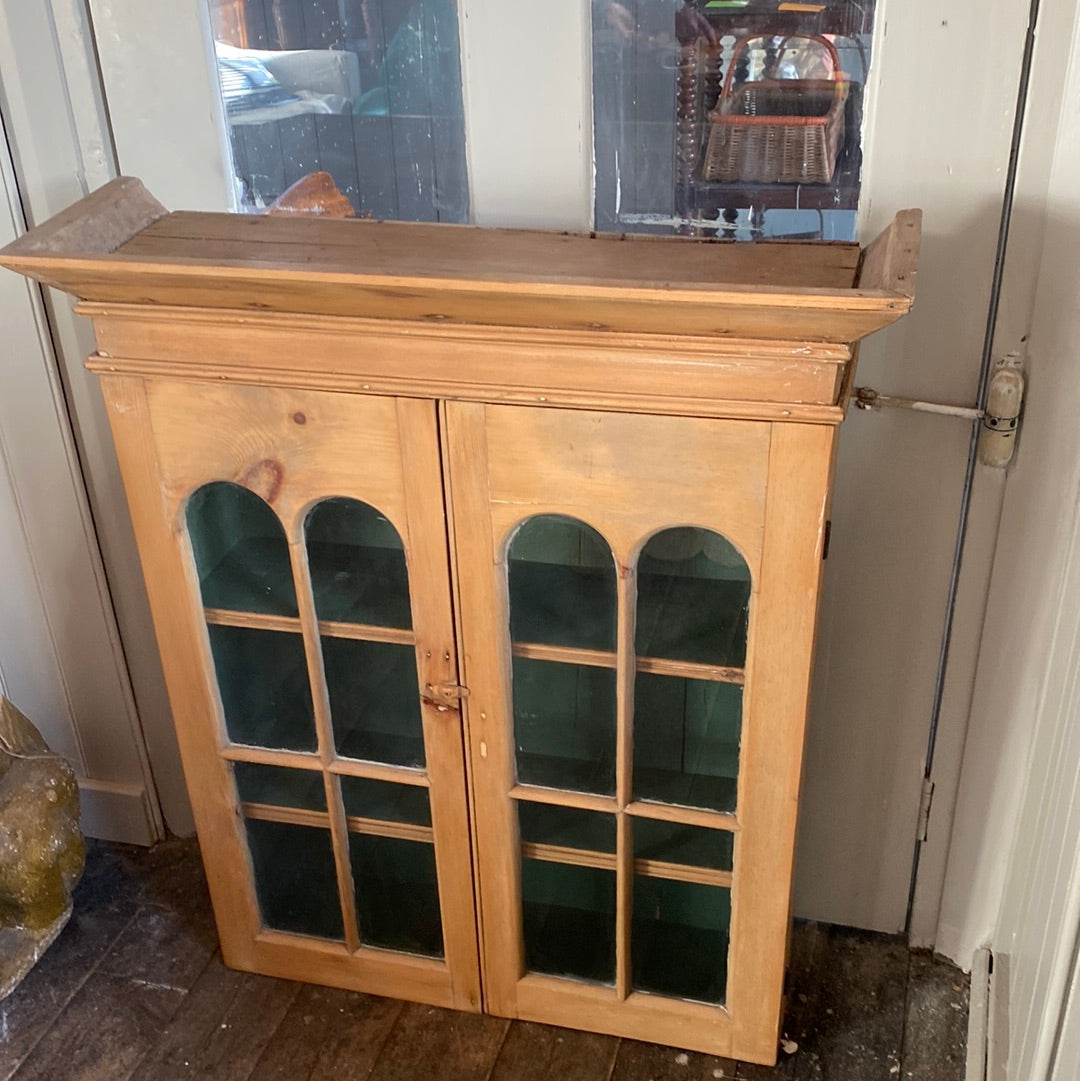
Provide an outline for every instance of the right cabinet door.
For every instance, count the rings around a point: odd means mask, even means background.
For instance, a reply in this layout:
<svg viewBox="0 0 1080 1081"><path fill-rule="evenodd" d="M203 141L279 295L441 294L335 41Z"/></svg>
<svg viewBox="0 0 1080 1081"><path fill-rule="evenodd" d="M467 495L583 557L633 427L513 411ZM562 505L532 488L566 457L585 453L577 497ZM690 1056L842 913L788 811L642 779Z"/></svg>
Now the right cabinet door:
<svg viewBox="0 0 1080 1081"><path fill-rule="evenodd" d="M445 417L464 669L487 1010L761 1061L775 1056L788 925L791 866L807 691L834 429L826 427L448 402Z"/></svg>

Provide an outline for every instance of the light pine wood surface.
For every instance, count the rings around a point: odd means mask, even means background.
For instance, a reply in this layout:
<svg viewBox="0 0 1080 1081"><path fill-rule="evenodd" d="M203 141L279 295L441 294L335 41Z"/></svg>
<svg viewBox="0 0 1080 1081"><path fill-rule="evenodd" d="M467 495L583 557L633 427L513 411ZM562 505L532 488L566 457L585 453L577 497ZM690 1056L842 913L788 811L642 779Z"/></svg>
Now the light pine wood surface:
<svg viewBox="0 0 1080 1081"><path fill-rule="evenodd" d="M98 351L88 365L100 374L139 544L226 963L236 968L524 1020L561 1024L761 1063L774 1062L780 1031L794 837L819 578L837 427L848 402L857 340L903 315L913 303L920 213L906 210L863 254L855 245L735 244L669 239L625 239L305 218L166 213L135 180L121 179L0 252L0 263L75 293L96 326ZM654 533L683 525L721 533L745 562L750 582L748 648L743 665L637 656L638 556ZM634 790L635 683L642 673L742 691L736 803L724 812L647 800ZM568 516L594 528L613 553L617 596L616 638L604 649L510 640L506 551L516 529L538 515ZM615 786L609 795L520 782L516 768L512 675L514 659L613 674ZM294 616L204 607L184 517L190 494L212 481L228 481L260 497L281 525L298 602ZM333 496L363 501L387 518L404 545L413 618L409 629L318 618L303 527L310 508ZM730 947L723 1004L709 1005L634 989L634 882L640 878L731 890ZM346 758L337 751L322 644L336 639L410 648L415 656L426 764L422 768ZM206 627L291 634L302 645L314 716L313 751L247 746L229 740ZM526 971L521 890L523 856L542 865L574 865L614 875L615 970L610 987ZM358 926L350 835L433 845L445 958L366 946ZM340 943L264 927L246 841L245 820L326 830L345 931ZM734 847L732 870L634 856L634 822L666 823L727 834ZM615 819L615 848L601 853L519 837L519 804L600 812ZM232 772L238 764L285 767L323 778L325 811L239 798ZM347 813L340 790L350 777L401 784L428 792L431 826Z"/></svg>

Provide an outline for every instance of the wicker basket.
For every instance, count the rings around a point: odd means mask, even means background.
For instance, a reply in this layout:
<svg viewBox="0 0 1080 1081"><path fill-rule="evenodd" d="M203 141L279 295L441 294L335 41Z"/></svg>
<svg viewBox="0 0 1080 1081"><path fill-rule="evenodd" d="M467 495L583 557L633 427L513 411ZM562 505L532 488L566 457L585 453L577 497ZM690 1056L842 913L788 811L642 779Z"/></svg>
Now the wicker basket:
<svg viewBox="0 0 1080 1081"><path fill-rule="evenodd" d="M828 183L832 179L845 135L844 115L849 83L840 70L839 57L831 41L823 37L805 36L825 49L831 61L832 76L827 79L766 79L745 83L732 91L733 74L740 56L752 39L745 39L736 46L730 61L716 109L710 114L711 128L703 165L703 178L710 181L772 183Z"/></svg>

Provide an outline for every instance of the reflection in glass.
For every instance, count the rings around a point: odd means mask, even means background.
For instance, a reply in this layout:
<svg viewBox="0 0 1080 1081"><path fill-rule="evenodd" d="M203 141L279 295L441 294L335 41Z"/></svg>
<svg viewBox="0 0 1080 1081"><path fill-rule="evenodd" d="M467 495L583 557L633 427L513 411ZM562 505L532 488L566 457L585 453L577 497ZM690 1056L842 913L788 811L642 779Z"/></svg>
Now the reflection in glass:
<svg viewBox="0 0 1080 1081"><path fill-rule="evenodd" d="M610 795L614 793L616 736L615 721L616 675L614 669L513 658L514 733L517 751L517 779L522 783Z"/></svg>
<svg viewBox="0 0 1080 1081"><path fill-rule="evenodd" d="M255 886L263 921L267 928L340 941L344 936L333 851L329 831L324 829L276 822L247 819L246 830L253 868Z"/></svg>
<svg viewBox="0 0 1080 1081"><path fill-rule="evenodd" d="M315 751L317 744L304 648L300 634L220 625L208 625L208 633L228 735L232 742L275 749Z"/></svg>
<svg viewBox="0 0 1080 1081"><path fill-rule="evenodd" d="M522 894L525 961L527 971L574 977L610 985L615 980L615 910L616 888L614 871L525 859L522 863Z"/></svg>
<svg viewBox="0 0 1080 1081"><path fill-rule="evenodd" d="M340 782L346 816L427 826L432 825L428 790L423 787L362 778L342 776Z"/></svg>
<svg viewBox="0 0 1080 1081"><path fill-rule="evenodd" d="M596 530L574 519L548 514L527 520L516 532L508 551L511 634L513 642L536 643L614 651L616 632L616 578L613 558L607 543Z"/></svg>
<svg viewBox="0 0 1080 1081"><path fill-rule="evenodd" d="M305 537L317 615L320 620L349 622L407 629L412 627L405 553L398 533L389 521L369 505L351 499L335 498L321 502L310 511L305 524Z"/></svg>
<svg viewBox="0 0 1080 1081"><path fill-rule="evenodd" d="M742 667L745 662L750 582L749 568L737 550L720 534L694 527L681 527L657 533L645 546L638 561L638 599L636 633L636 653L641 656L696 662L719 666Z"/></svg>
<svg viewBox="0 0 1080 1081"><path fill-rule="evenodd" d="M260 498L250 491L232 483L216 482L202 486L189 497L186 510L186 522L199 578L203 604L207 607L297 617L297 604L287 544L282 526L274 511Z"/></svg>
<svg viewBox="0 0 1080 1081"><path fill-rule="evenodd" d="M729 812L735 811L742 709L742 686L733 684L640 673L636 674L634 712L635 716L633 786L635 798Z"/></svg>
<svg viewBox="0 0 1080 1081"><path fill-rule="evenodd" d="M299 808L325 812L327 807L323 772L294 769L238 761L233 767L239 798L242 802Z"/></svg>
<svg viewBox="0 0 1080 1081"><path fill-rule="evenodd" d="M337 751L342 757L421 768L425 762L415 652L412 646L325 637L321 639L324 668L330 703L331 717Z"/></svg>
<svg viewBox="0 0 1080 1081"><path fill-rule="evenodd" d="M217 66L230 137L237 199L243 211L256 211L269 204L298 179L317 170L327 171L358 213L384 219L466 222L469 208L465 153L457 4L452 0L278 0L271 2L210 0Z"/></svg>
<svg viewBox="0 0 1080 1081"><path fill-rule="evenodd" d="M592 51L596 229L601 231L671 233L750 240L779 237L853 241L860 186L862 107L874 29L875 0L827 0L814 4L777 4L775 0L651 0L647 3L595 0L592 4ZM716 114L727 116L740 109L774 117L775 123L756 125L755 140L747 140L744 124L730 170L720 175L709 163L708 149ZM820 134L783 121L783 116L806 117L806 97L820 97L833 108L833 135L824 172L813 174L804 167L815 160ZM783 82L771 107L740 94L746 82ZM761 171L779 159L785 171ZM836 64L827 53L834 47L839 55ZM779 182L782 176L803 182Z"/></svg>
<svg viewBox="0 0 1080 1081"><path fill-rule="evenodd" d="M364 945L432 956L443 956L443 944L434 852L432 844L393 838L350 833L349 841L360 937Z"/></svg>
<svg viewBox="0 0 1080 1081"><path fill-rule="evenodd" d="M518 805L521 842L542 844L608 853L614 853L616 842L616 824L614 815L571 808L521 801Z"/></svg>
<svg viewBox="0 0 1080 1081"><path fill-rule="evenodd" d="M725 1002L731 910L729 889L721 887L635 875L634 887L631 948L632 985L634 989L717 1004Z"/></svg>
<svg viewBox="0 0 1080 1081"><path fill-rule="evenodd" d="M699 827L678 823L634 817L633 825L634 858L727 871L732 871L734 834L724 830Z"/></svg>

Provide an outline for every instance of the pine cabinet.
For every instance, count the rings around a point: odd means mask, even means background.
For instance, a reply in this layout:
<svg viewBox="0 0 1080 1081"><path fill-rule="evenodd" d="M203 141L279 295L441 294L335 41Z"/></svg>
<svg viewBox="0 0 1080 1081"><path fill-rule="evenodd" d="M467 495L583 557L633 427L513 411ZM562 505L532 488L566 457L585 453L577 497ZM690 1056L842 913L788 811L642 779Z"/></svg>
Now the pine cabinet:
<svg viewBox="0 0 1080 1081"><path fill-rule="evenodd" d="M165 212L136 181L120 179L0 253L0 262L77 295L98 336L90 367L100 374L142 560L224 954L230 966L449 1006L619 1034L766 1063L776 1057L805 712L835 437L853 375L855 341L905 314L913 293L919 214L904 211L874 245L737 245L674 239L625 240L441 227Z"/></svg>

